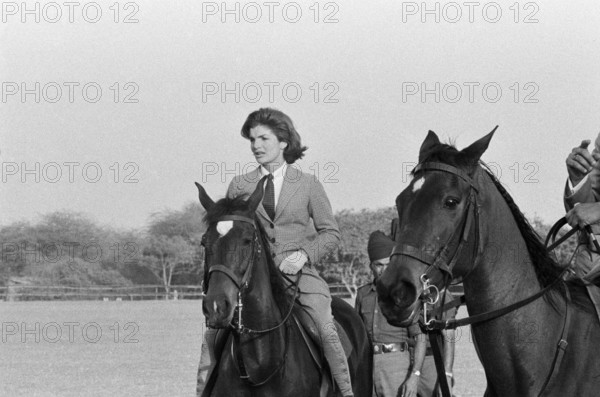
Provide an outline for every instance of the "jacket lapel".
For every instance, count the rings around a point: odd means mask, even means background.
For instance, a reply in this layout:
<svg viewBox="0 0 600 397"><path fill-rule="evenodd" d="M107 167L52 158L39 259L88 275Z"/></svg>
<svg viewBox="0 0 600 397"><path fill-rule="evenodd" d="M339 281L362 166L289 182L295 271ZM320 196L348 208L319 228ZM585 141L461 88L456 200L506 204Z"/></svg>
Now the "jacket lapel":
<svg viewBox="0 0 600 397"><path fill-rule="evenodd" d="M284 179L281 192L279 198L276 208L275 218L274 221L276 221L279 217L291 199L295 194L299 188L301 183L301 171L295 168L290 165L288 165Z"/></svg>

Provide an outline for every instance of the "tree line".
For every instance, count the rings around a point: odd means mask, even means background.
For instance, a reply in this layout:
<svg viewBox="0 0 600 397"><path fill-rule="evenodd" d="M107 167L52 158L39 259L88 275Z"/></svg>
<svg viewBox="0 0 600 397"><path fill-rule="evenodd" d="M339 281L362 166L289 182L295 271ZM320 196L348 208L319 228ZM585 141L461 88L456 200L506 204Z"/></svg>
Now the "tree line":
<svg viewBox="0 0 600 397"><path fill-rule="evenodd" d="M203 219L204 212L199 204L191 203L178 210L166 210L151 215L147 225L144 229L123 230L101 225L82 213L61 211L43 215L37 223L17 222L0 228L1 253L0 260L0 287L17 282L23 284L82 287L97 286L124 286L142 284L161 284L168 295L173 285L199 285L203 282L204 254L200 239L205 230ZM342 236L342 244L316 265L328 283L343 283L353 297L358 287L372 279L366 247L369 234L378 229L390 234L392 219L397 215L394 207L377 209L341 210L335 214ZM576 239L572 238L555 251L559 262L567 264L576 246ZM545 237L550 227L538 218L534 218L531 223L541 236Z"/></svg>

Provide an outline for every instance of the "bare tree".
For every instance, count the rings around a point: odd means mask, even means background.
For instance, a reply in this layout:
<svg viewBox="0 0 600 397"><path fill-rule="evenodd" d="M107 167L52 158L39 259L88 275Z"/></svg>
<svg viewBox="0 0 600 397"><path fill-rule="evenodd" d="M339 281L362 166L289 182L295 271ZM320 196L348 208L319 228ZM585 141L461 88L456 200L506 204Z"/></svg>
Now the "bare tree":
<svg viewBox="0 0 600 397"><path fill-rule="evenodd" d="M181 236L176 236L170 237L163 235L154 236L150 235L147 239L140 264L150 270L156 277L162 281L167 297L170 295L171 283L174 274L186 272L193 264L195 250L194 246Z"/></svg>

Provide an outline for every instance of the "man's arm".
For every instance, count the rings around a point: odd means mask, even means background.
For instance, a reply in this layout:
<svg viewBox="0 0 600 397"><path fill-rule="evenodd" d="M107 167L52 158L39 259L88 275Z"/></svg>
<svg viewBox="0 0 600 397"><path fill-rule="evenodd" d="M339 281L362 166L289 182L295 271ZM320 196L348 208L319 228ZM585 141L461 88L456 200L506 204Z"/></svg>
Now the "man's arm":
<svg viewBox="0 0 600 397"><path fill-rule="evenodd" d="M411 335L415 341L413 364L412 370L410 374L400 387L398 394L399 397L417 397L417 395L419 380L426 354L427 340L426 335L421 332L419 325L415 323L408 327L409 338Z"/></svg>
<svg viewBox="0 0 600 397"><path fill-rule="evenodd" d="M448 330L443 330L442 333L444 340L443 354L444 364L446 375L448 385L451 393L454 385L453 365L454 361L455 349L455 329Z"/></svg>
<svg viewBox="0 0 600 397"><path fill-rule="evenodd" d="M567 211L571 210L576 203L590 203L598 201L598 196L599 192L594 191L599 187L594 185L598 178L600 163L596 160L600 160L600 156L595 149L593 153L588 152L588 147L591 141L589 140L583 140L579 146L572 149L571 153L567 156L566 163L568 174L568 179L565 186L564 201L565 207Z"/></svg>
<svg viewBox="0 0 600 397"><path fill-rule="evenodd" d="M564 205L567 212L573 208L575 204L582 203L592 203L598 201L596 197L592 188L591 179L592 175L588 175L585 179L581 181L579 185L572 189L568 181L566 182L564 196Z"/></svg>

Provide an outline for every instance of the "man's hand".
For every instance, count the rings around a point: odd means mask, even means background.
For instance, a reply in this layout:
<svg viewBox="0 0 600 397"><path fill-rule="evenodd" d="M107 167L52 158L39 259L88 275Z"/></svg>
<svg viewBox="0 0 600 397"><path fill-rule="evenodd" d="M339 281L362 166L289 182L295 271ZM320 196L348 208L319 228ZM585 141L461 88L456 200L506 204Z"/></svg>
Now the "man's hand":
<svg viewBox="0 0 600 397"><path fill-rule="evenodd" d="M308 260L307 256L303 250L299 250L284 259L279 266L279 268L283 273L293 275L297 273L304 265Z"/></svg>
<svg viewBox="0 0 600 397"><path fill-rule="evenodd" d="M578 227L582 228L588 225L592 225L600 222L600 203L584 203L578 204L565 215L566 219L571 227Z"/></svg>
<svg viewBox="0 0 600 397"><path fill-rule="evenodd" d="M596 157L600 158L600 155L595 152L593 157L587 149L591 141L589 140L585 140L577 147L573 148L571 153L567 156L566 163L568 172L571 183L575 186L589 173L596 164L598 159L594 159Z"/></svg>
<svg viewBox="0 0 600 397"><path fill-rule="evenodd" d="M409 377L400 387L397 394L397 397L417 397L417 391L419 379L413 372Z"/></svg>

